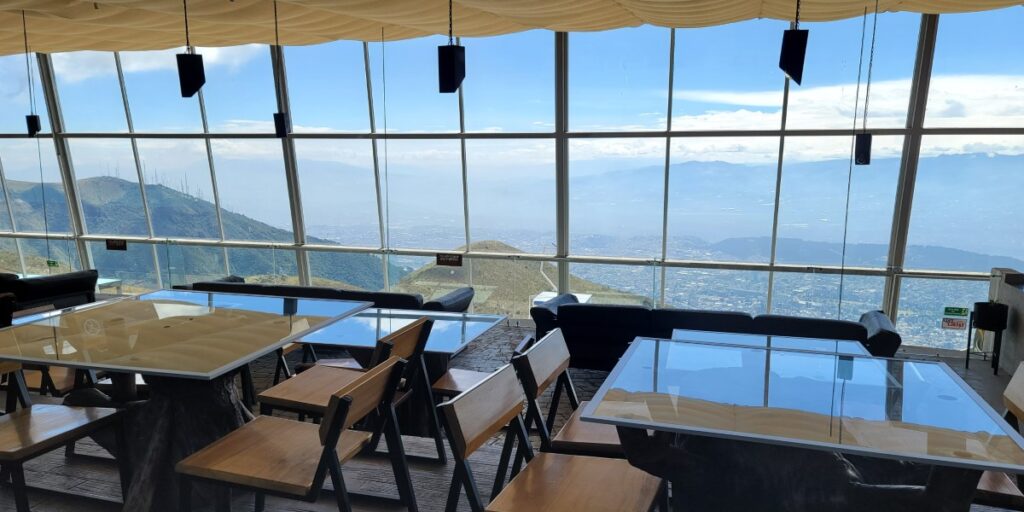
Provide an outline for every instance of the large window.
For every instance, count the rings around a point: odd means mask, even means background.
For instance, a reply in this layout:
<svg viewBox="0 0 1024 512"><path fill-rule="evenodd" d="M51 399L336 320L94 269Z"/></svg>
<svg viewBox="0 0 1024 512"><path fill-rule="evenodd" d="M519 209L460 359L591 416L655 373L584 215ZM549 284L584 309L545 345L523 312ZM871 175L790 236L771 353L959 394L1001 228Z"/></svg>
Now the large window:
<svg viewBox="0 0 1024 512"><path fill-rule="evenodd" d="M142 52L77 52L29 58L45 132L35 141L24 136L24 116L30 108L23 58L0 57L0 268L38 274L92 266L130 292L235 274L256 282L308 283L343 288L416 292L429 299L466 285L476 288L473 310L526 318L534 300L570 291L586 301L855 319L869 309L890 308L907 343L959 349L959 333L940 330L940 309L985 299L986 276L992 267L1024 268L1020 200L1024 152L1019 29L1024 10L943 15L935 32L935 18L897 11L864 18L805 23L811 32L803 84L788 83L776 66L785 20L752 20L717 27L674 29L649 26L559 36L543 30L463 40L468 72L459 94L437 92L436 50L443 35L384 42L340 41L286 49L277 78L267 45L202 49L208 82L195 98L180 98L175 78L174 49ZM874 134L871 165L851 166L852 137L870 100L866 125ZM937 45L928 84L913 83L919 39ZM284 140L275 137L272 114L289 107L294 133ZM436 266L437 251L465 252L464 267ZM914 90L928 90L927 108L908 119ZM128 252L105 251L105 237L128 238ZM63 132L48 134L50 116L64 122ZM913 190L912 201L897 201L897 190ZM61 108L47 113L46 93ZM70 203L65 186L78 192Z"/></svg>

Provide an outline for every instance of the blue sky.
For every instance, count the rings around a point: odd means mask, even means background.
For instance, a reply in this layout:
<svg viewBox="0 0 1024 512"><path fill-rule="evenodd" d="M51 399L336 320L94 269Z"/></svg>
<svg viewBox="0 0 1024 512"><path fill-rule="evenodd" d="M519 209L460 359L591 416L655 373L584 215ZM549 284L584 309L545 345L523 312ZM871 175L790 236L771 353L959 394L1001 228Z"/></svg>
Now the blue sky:
<svg viewBox="0 0 1024 512"><path fill-rule="evenodd" d="M783 79L777 67L779 45L786 22L755 20L718 27L676 30L673 121L674 129L776 129L780 125ZM927 124L931 126L1024 126L1024 58L1020 30L1024 9L1017 7L995 12L944 16L941 20ZM650 26L569 36L570 130L663 130L668 121L669 30ZM467 40L467 77L463 87L467 132L545 132L554 129L554 34L542 30L498 37ZM297 132L368 132L370 124L361 42L343 41L286 50L293 122ZM377 129L393 132L453 132L459 130L458 97L436 92L436 47L447 39L436 37L371 45L369 53ZM518 210L501 196L524 180L553 186L553 141L525 140L468 142L471 231L475 239L496 236L501 229L530 229L553 219L553 197L545 196ZM393 226L435 225L445 246L462 237L460 146L452 141L392 142L387 146ZM299 141L300 177L308 225L360 227L359 240L372 240L377 228L369 141ZM853 124L861 18L803 25L811 31L804 83L791 89L789 119L790 128L847 128ZM211 132L271 132L276 103L267 47L253 46L201 50L206 61L205 101ZM280 144L276 141L228 140L213 143L216 178L223 206L280 227L289 226ZM178 94L173 50L120 54L135 131L196 133L202 129L197 98L183 99ZM128 131L111 53L84 52L54 56L66 124L71 131ZM869 127L904 126L920 16L897 12L879 17ZM139 142L147 179L210 198L213 187L202 142L163 139ZM570 146L571 179L664 164L664 139L575 139ZM769 137L683 139L670 141L672 164L725 162L760 169L778 162L778 139ZM72 148L78 178L113 174L130 179L134 163L126 140L73 141ZM27 104L23 56L0 57L0 132L21 133ZM945 136L925 143L924 157L971 154L1017 156L1024 154L1024 136ZM816 137L788 144L784 157L787 163L842 162L849 155L849 143ZM8 179L37 180L38 169L25 143L3 142L0 151ZM979 239L947 240L941 227L916 218L921 243L950 243L975 248ZM895 158L902 149L901 137L877 138L875 159ZM427 185L441 201L409 203ZM613 211L605 202L580 205L581 211ZM739 197L723 197L722 212L744 201ZM835 214L807 211L807 218L835 220ZM1024 242L1002 246L1002 252L1023 252ZM869 238L887 238L887 229ZM649 202L660 209L660 196Z"/></svg>

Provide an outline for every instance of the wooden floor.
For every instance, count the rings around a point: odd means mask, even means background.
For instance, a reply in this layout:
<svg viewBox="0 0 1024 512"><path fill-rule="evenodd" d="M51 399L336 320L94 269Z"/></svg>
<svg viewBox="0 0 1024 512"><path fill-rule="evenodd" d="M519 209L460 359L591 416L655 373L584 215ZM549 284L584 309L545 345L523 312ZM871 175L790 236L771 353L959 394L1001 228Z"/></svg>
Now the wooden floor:
<svg viewBox="0 0 1024 512"><path fill-rule="evenodd" d="M29 496L33 511L105 512L120 510L120 493L116 466L108 454L89 440L79 442L76 452L80 455L67 458L62 450L50 453L26 464L26 478L30 486L41 488L31 490ZM491 330L455 359L454 366L482 371L491 371L508 362L513 347L528 330L502 325ZM419 508L424 512L443 511L453 466L412 459L410 469ZM397 496L388 459L384 457L359 457L342 467L349 490ZM985 364L972 362L971 371L964 371L962 359L951 355L917 351L907 357L944 360L998 410L1002 410L1001 393L1009 377L993 376ZM494 476L503 438L499 435L474 454L471 461L480 490L487 498ZM316 504L268 497L266 511L337 511L332 493L324 492ZM582 400L589 398L606 375L602 372L577 371L572 374ZM357 511L404 511L402 505L374 499L354 497L354 506ZM273 359L265 358L253 366L257 389L268 387L273 366ZM404 437L405 448L411 454L431 455L434 451L432 439ZM253 511L252 495L238 494L233 499L233 511ZM0 512L14 510L13 498L8 486L0 486ZM1001 510L976 506L973 512ZM459 510L470 510L463 496ZM563 421L569 410L564 406L559 422ZM195 506L194 510L213 510L209 507Z"/></svg>

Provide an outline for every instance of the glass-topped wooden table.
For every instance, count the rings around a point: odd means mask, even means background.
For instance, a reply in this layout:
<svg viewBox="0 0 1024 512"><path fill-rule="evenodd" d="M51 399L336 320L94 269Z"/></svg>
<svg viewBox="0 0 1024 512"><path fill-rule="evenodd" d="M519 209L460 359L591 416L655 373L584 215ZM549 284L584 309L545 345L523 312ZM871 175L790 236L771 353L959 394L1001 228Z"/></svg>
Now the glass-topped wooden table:
<svg viewBox="0 0 1024 512"><path fill-rule="evenodd" d="M308 332L299 338L300 342L321 345L329 345L355 349L373 349L377 340L423 317L433 320L433 325L425 349L428 353L444 354L450 357L459 353L478 337L506 317L499 315L495 315L373 308L369 308L341 321Z"/></svg>
<svg viewBox="0 0 1024 512"><path fill-rule="evenodd" d="M368 302L285 298L266 296L167 290L130 297L125 297L21 318L19 325L0 330L0 360L104 371L116 378L134 380L133 373L141 373L149 386L149 400L128 408L126 422L132 478L124 510L175 510L178 496L174 463L244 424L251 416L238 399L233 379L239 368L313 330L327 326L370 307ZM72 394L66 402L78 405L119 405L99 402L96 394Z"/></svg>
<svg viewBox="0 0 1024 512"><path fill-rule="evenodd" d="M370 307L368 302L283 298L278 297L171 290L165 290L137 296L120 298L40 314L22 319L17 326L0 331L0 359L13 361L106 371L138 373L146 375L210 380L219 377L288 343L307 332L327 326Z"/></svg>
<svg viewBox="0 0 1024 512"><path fill-rule="evenodd" d="M582 420L677 434L686 437L746 442L901 461L964 470L977 477L984 469L1024 474L1024 439L944 363L876 358L832 353L685 341L638 338L634 341L582 413ZM764 464L783 464L783 458Z"/></svg>
<svg viewBox="0 0 1024 512"><path fill-rule="evenodd" d="M801 350L852 355L870 356L870 354L859 341L768 335L682 329L672 329L672 340L719 344L745 346L764 348L775 348Z"/></svg>

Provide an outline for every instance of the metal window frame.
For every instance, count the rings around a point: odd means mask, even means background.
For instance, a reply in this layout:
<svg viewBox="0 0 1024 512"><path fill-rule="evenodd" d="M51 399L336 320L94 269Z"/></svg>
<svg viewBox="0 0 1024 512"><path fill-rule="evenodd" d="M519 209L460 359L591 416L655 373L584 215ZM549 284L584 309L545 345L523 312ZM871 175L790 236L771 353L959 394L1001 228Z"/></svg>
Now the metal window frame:
<svg viewBox="0 0 1024 512"><path fill-rule="evenodd" d="M336 133L294 133L281 140L294 238L294 243L226 240L210 141L221 139L276 139L273 133L209 133L204 99L200 90L201 133L141 133L134 130L119 54L115 53L129 133L68 133L64 127L50 56L39 53L40 80L50 116L52 133L39 136L53 139L67 196L73 233L49 234L51 239L76 241L83 267L93 266L87 243L106 239L86 232L67 141L71 139L128 138L132 144L149 232L149 237L124 237L132 242L152 244L157 275L161 279L157 246L163 244L222 247L225 259L225 272L231 271L227 253L230 248L254 248L295 252L300 283L311 283L308 252L343 252L381 255L385 289L390 289L390 256L432 256L437 253L463 254L467 259L471 284L473 259L549 262L558 266L558 292L570 292L570 265L575 263L641 266L651 266L661 277L654 290L657 304L666 305L666 271L675 268L768 272L767 309L771 312L775 273L851 274L886 278L883 309L896 320L901 278L985 280L989 274L980 272L912 270L903 269L921 140L927 135L1024 135L1024 128L925 128L924 121L939 15L922 15L906 126L901 128L869 128L870 134L904 136L886 268L870 268L780 264L776 258L785 140L787 136L852 136L856 129L787 129L790 81L785 78L779 129L741 130L675 130L672 121L676 51L676 29L670 29L669 49L667 121L664 130L599 132L570 130L569 122L569 33L553 31L555 127L549 132L467 133L463 90L458 90L459 126L458 132L430 133L381 133L376 128L375 101L368 41L362 44L370 128L368 132ZM674 139L699 138L774 137L779 139L770 257L767 263L681 260L668 258L669 189L671 168L671 146ZM658 259L574 255L570 246L569 162L568 145L571 140L586 139L662 137L665 141L661 253ZM506 254L473 252L469 203L467 140L498 140L502 139L543 139L555 142L556 246L554 254ZM458 140L460 144L465 242L465 249L411 249L392 246L388 237L387 200L387 177L382 174L378 141L395 140ZM294 140L361 140L371 142L380 246L356 247L307 243ZM137 144L140 139L201 139L205 141L221 239L157 238L154 233ZM274 75L275 96L279 110L288 114L289 104L284 48L268 44ZM39 239L48 237L45 233L21 232L12 224L13 232L0 232L0 238ZM15 134L0 134L0 138L24 138ZM0 183L5 179L0 167Z"/></svg>

